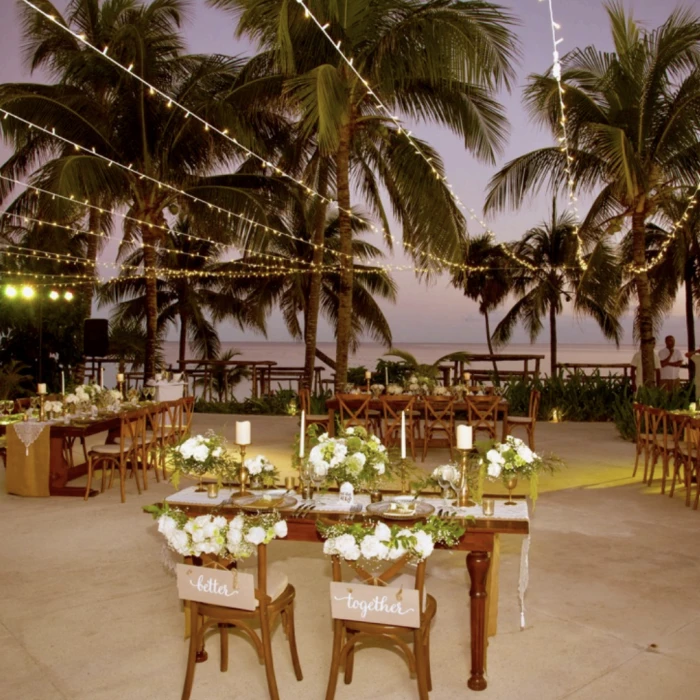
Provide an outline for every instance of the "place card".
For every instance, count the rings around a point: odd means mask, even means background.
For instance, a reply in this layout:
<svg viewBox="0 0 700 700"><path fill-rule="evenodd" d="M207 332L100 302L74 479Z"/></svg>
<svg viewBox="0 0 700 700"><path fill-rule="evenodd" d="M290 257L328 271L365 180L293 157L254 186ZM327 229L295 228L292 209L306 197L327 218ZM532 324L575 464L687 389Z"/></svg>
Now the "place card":
<svg viewBox="0 0 700 700"><path fill-rule="evenodd" d="M420 611L419 592L413 589L374 586L349 582L331 582L330 586L331 608L332 618L412 628L420 628Z"/></svg>
<svg viewBox="0 0 700 700"><path fill-rule="evenodd" d="M176 564L178 592L180 599L217 605L225 607L247 610L255 610L256 606L254 578L252 574L239 573L237 569L231 571L207 567L182 564Z"/></svg>

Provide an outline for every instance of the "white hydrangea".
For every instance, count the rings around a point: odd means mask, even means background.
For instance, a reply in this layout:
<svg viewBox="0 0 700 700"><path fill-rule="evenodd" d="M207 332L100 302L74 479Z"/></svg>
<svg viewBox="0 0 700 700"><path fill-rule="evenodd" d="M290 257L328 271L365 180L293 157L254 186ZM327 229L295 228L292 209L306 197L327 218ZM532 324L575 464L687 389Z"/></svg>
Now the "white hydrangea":
<svg viewBox="0 0 700 700"><path fill-rule="evenodd" d="M368 535L362 539L360 546L361 555L368 559L384 559L388 553L388 549L387 545L380 541L380 539L374 535Z"/></svg>
<svg viewBox="0 0 700 700"><path fill-rule="evenodd" d="M413 534L415 541L414 549L421 559L425 559L432 554L434 547L434 543L432 537L426 532L422 531L418 531Z"/></svg>
<svg viewBox="0 0 700 700"><path fill-rule="evenodd" d="M204 444L198 444L192 451L192 458L201 463L205 462L209 455L209 448Z"/></svg>
<svg viewBox="0 0 700 700"><path fill-rule="evenodd" d="M264 542L266 537L266 533L263 527L256 526L250 529L245 536L245 540L250 543L254 545L258 545Z"/></svg>
<svg viewBox="0 0 700 700"><path fill-rule="evenodd" d="M283 538L287 536L288 532L288 528L287 524L285 520L278 520L273 527L274 533L276 537Z"/></svg>
<svg viewBox="0 0 700 700"><path fill-rule="evenodd" d="M384 522L379 522L375 528L375 532L374 533L377 538L382 541L385 542L389 541L391 537L391 530Z"/></svg>

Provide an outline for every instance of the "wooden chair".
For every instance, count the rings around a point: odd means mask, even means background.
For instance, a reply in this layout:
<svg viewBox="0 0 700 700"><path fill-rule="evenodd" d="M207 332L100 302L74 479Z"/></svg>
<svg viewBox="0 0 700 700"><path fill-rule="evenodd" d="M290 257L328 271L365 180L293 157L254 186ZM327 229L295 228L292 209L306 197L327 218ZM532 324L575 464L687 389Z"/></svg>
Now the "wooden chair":
<svg viewBox="0 0 700 700"><path fill-rule="evenodd" d="M474 436L479 431L483 431L487 432L490 438L495 440L497 435L498 410L501 398L498 396L495 395L491 396L466 396L467 414L467 420L472 429Z"/></svg>
<svg viewBox="0 0 700 700"><path fill-rule="evenodd" d="M515 428L520 427L525 427L527 434L529 448L535 452L535 430L538 414L541 395L538 390L533 389L530 393L528 412L527 416L508 416L506 420L505 430L507 435L510 435Z"/></svg>
<svg viewBox="0 0 700 700"><path fill-rule="evenodd" d="M369 406L371 399L371 395L361 394L336 394L339 404L340 425L342 429L346 429L350 427L360 426L364 428L369 432L373 432L374 423L370 415Z"/></svg>
<svg viewBox="0 0 700 700"><path fill-rule="evenodd" d="M351 684L354 666L355 645L376 637L396 644L404 654L412 677L416 677L420 700L427 700L432 687L430 664L430 625L436 613L437 605L435 599L425 591L425 578L426 560L421 561L417 566L414 576L404 575L396 577L406 564L407 558L405 555L380 574L370 574L356 562L345 562L350 570L356 574L355 582L378 586L388 586L418 589L421 608L420 615L420 627L416 629L361 621L333 619L333 644L331 665L326 700L334 700L340 668L344 665L344 679L346 684ZM332 574L334 582L343 582L343 566L338 555L332 557ZM408 634L412 637L413 649L405 639Z"/></svg>
<svg viewBox="0 0 700 700"><path fill-rule="evenodd" d="M635 425L635 441L636 449L635 462L632 477L636 476L640 455L644 454L644 482L647 482L649 460L651 453L651 442L649 433L647 431L647 426L648 420L646 414L647 405L635 402L633 404L633 410Z"/></svg>
<svg viewBox="0 0 700 700"><path fill-rule="evenodd" d="M683 483L686 488L686 506L690 506L690 495L691 477L693 469L693 464L697 459L697 451L696 446L698 438L691 433L693 429L689 427L691 420L687 415L669 413L667 419L668 428L672 441L673 472L669 495L672 499L674 495L676 483L679 478L681 467L683 471Z"/></svg>
<svg viewBox="0 0 700 700"><path fill-rule="evenodd" d="M167 448L177 445L180 440L182 435L184 403L184 399L178 399L172 401L162 402L163 416L161 426L161 431L159 455L159 460L164 480L167 480L167 464L166 456Z"/></svg>
<svg viewBox="0 0 700 700"><path fill-rule="evenodd" d="M135 477L138 493L142 493L138 475L138 467L143 454L144 446L145 410L140 410L121 414L120 419L119 443L99 445L92 448L88 454L88 475L85 496L85 501L89 497L94 472L97 466L101 466L102 473L101 492L105 490L105 474L106 466L110 467L109 489L112 485L115 466L119 469L120 479L121 502L125 503L125 486L127 469L131 469Z"/></svg>
<svg viewBox="0 0 700 700"><path fill-rule="evenodd" d="M645 412L646 433L648 437L650 452L650 466L648 484L651 485L653 481L655 469L659 456L662 456L662 494L668 471L669 443L666 428L666 418L667 414L665 410L647 406Z"/></svg>
<svg viewBox="0 0 700 700"><path fill-rule="evenodd" d="M157 482L160 482L160 476L158 472L161 451L163 444L164 426L168 413L167 406L163 403L159 403L148 407L144 409L145 415L145 421L141 461L143 472L144 491L148 489L148 471L152 466Z"/></svg>
<svg viewBox="0 0 700 700"><path fill-rule="evenodd" d="M441 397L427 396L423 400L424 416L423 445L422 460L424 462L430 441L441 434L447 439L450 452L450 457L452 460L455 437L454 414L454 399Z"/></svg>
<svg viewBox="0 0 700 700"><path fill-rule="evenodd" d="M296 646L294 619L294 606L295 590L286 577L267 567L267 546L261 543L257 548L257 576L255 595L258 604L255 610L249 611L192 601L189 602L190 626L190 644L182 700L188 700L191 694L197 660L205 661L207 657L204 636L209 628L218 627L221 653L220 668L222 672L228 671L228 629L234 628L246 633L255 646L260 662L265 665L268 688L271 700L278 700L279 696L274 669L271 645L271 635L276 619L280 618L289 643L293 666L297 680L301 681L303 677ZM196 557L186 558L189 563L232 569L236 567L236 561L221 559L213 555L204 555L201 559ZM253 625L259 626L259 637Z"/></svg>
<svg viewBox="0 0 700 700"><path fill-rule="evenodd" d="M319 425L323 428L325 432L328 432L329 420L328 414L311 414L311 396L308 388L302 387L299 391L299 397L301 410L305 412L305 423L307 427L311 425Z"/></svg>
<svg viewBox="0 0 700 700"><path fill-rule="evenodd" d="M412 459L415 460L415 430L418 426L414 420L418 416L415 410L415 403L416 397L411 395L396 395L394 396L381 396L382 408L382 433L384 445L388 448L400 445L401 435L401 414L405 411L405 419L406 435L410 448Z"/></svg>

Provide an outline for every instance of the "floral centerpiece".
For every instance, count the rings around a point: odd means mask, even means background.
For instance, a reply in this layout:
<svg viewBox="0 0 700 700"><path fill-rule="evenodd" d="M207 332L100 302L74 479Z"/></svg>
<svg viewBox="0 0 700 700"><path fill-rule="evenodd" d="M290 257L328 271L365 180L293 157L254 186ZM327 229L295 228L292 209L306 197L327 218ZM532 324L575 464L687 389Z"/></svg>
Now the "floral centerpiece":
<svg viewBox="0 0 700 700"><path fill-rule="evenodd" d="M407 393L419 395L430 395L435 387L436 383L432 377L419 375L415 374L411 374L404 382L404 388Z"/></svg>
<svg viewBox="0 0 700 700"><path fill-rule="evenodd" d="M370 490L376 489L379 481L385 476L389 460L386 448L381 443L378 437L368 434L364 428L358 426L341 432L341 437L333 438L326 433L321 434L309 454L309 462L316 474L339 483L348 482L356 488L364 487Z"/></svg>
<svg viewBox="0 0 700 700"><path fill-rule="evenodd" d="M206 474L215 475L220 486L224 477L233 477L235 473L235 466L233 457L225 450L225 438L209 430L205 435L198 435L185 439L168 450L169 460L172 471L170 480L177 489L182 474L198 477L200 481L200 488L202 477Z"/></svg>
<svg viewBox="0 0 700 700"><path fill-rule="evenodd" d="M46 401L44 404L44 409L49 417L53 416L57 416L61 414L63 410L63 403L60 401Z"/></svg>
<svg viewBox="0 0 700 700"><path fill-rule="evenodd" d="M536 502L538 491L538 473L545 465L544 460L534 452L520 439L509 435L504 443L492 443L483 448L480 464L487 478L493 481L501 480L510 491L514 487L513 480L519 478L527 478L530 483L530 495L533 501Z"/></svg>
<svg viewBox="0 0 700 700"><path fill-rule="evenodd" d="M385 389L384 385L379 383L375 383L370 386L370 390L373 395L373 396L378 397L383 393Z"/></svg>
<svg viewBox="0 0 700 700"><path fill-rule="evenodd" d="M264 455L257 455L256 457L245 460L244 465L250 476L252 482L259 481L265 486L274 486L279 474L277 469Z"/></svg>
<svg viewBox="0 0 700 700"><path fill-rule="evenodd" d="M452 393L451 388L440 385L438 385L433 388L432 395L438 397L442 396L443 397L452 397Z"/></svg>
<svg viewBox="0 0 700 700"><path fill-rule="evenodd" d="M155 506L145 508L157 518L159 532L164 536L169 547L183 556L200 556L204 554L211 554L234 559L245 559L255 553L256 545L267 544L275 538L283 538L287 536L287 523L276 513L267 513L256 515L247 515L239 514L230 521L223 516L210 514L192 517L177 509L161 509Z"/></svg>
<svg viewBox="0 0 700 700"><path fill-rule="evenodd" d="M393 561L405 556L413 560L423 560L431 555L436 544L455 546L465 531L464 527L455 522L442 520L434 516L425 521L408 528L395 525L391 527L381 522L374 525L366 523L349 524L343 523L325 524L319 521L316 528L324 539L324 554L337 555L348 561L355 561L361 558L371 561Z"/></svg>
<svg viewBox="0 0 700 700"><path fill-rule="evenodd" d="M387 395L400 395L404 393L404 387L400 384L395 383L391 383L387 385L386 390Z"/></svg>

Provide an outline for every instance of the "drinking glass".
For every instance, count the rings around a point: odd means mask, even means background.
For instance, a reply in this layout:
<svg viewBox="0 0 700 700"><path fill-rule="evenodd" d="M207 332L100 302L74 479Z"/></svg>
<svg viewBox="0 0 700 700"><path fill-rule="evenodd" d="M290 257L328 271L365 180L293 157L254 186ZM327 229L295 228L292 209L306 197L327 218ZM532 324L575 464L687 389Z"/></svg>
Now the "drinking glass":
<svg viewBox="0 0 700 700"><path fill-rule="evenodd" d="M312 469L311 474L311 478L313 483L316 488L317 495L319 493L321 486L324 482L326 478L326 474L320 474L314 469Z"/></svg>
<svg viewBox="0 0 700 700"><path fill-rule="evenodd" d="M442 496L446 506L451 497L451 491L453 487L453 482L456 481L455 476L457 471L454 467L450 467L451 471L447 469L440 472L436 479L442 490Z"/></svg>

